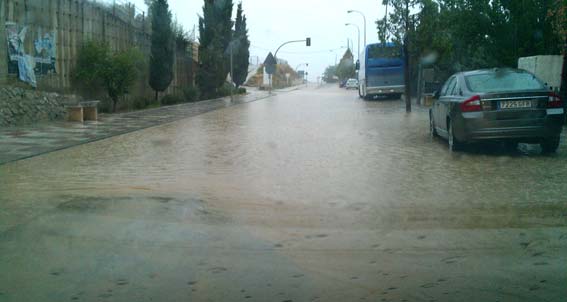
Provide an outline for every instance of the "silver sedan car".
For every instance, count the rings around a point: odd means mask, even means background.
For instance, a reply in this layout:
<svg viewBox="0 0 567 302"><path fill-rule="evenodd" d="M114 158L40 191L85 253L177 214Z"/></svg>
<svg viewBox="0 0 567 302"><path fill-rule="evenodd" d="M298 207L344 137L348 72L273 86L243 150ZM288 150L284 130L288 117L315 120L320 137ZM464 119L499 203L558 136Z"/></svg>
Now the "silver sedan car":
<svg viewBox="0 0 567 302"><path fill-rule="evenodd" d="M357 79L350 78L346 83L346 85L345 85L347 90L350 89L358 89L358 83L359 83Z"/></svg>
<svg viewBox="0 0 567 302"><path fill-rule="evenodd" d="M560 136L565 118L565 113L563 103L559 96L549 91L543 83L532 74L524 70L512 69L488 69L457 73L451 76L440 91L435 94L434 103L430 112L430 131L433 136L440 136L447 139L451 150L459 150L467 143L491 140L503 141L514 147L519 143L540 143L544 153L553 153L558 149L560 142Z"/></svg>

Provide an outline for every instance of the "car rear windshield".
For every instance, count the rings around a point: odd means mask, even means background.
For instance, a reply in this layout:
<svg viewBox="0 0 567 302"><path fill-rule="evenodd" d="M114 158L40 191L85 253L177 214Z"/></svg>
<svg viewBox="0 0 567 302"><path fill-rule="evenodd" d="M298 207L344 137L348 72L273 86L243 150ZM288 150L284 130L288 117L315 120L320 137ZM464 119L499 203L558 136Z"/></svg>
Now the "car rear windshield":
<svg viewBox="0 0 567 302"><path fill-rule="evenodd" d="M522 72L495 72L493 73L489 73L466 76L465 77L468 88L473 92L483 92L490 93L488 92L512 91L535 90L545 89L543 85L533 74Z"/></svg>

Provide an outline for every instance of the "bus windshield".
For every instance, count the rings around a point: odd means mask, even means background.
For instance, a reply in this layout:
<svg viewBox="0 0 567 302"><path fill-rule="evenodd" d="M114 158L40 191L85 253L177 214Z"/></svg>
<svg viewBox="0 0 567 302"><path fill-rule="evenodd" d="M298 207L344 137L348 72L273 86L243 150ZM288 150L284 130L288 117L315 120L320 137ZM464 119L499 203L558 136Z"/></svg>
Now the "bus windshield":
<svg viewBox="0 0 567 302"><path fill-rule="evenodd" d="M387 46L377 45L373 45L369 47L368 52L368 59L377 59L381 58L386 59L400 58L401 56L401 51L400 47L396 46Z"/></svg>

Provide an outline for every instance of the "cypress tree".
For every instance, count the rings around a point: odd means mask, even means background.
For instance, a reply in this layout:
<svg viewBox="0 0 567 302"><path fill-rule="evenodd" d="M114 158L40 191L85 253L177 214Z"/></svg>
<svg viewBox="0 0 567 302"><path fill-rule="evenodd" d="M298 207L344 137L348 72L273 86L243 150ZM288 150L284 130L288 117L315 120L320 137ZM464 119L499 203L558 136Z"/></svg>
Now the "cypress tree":
<svg viewBox="0 0 567 302"><path fill-rule="evenodd" d="M174 44L172 25L172 17L167 0L153 0L150 6L152 25L150 65L149 84L155 92L155 97L157 102L159 92L165 91L169 86L173 79Z"/></svg>
<svg viewBox="0 0 567 302"><path fill-rule="evenodd" d="M250 42L248 38L248 33L246 21L246 17L243 13L242 2L239 2L237 9L237 15L235 23L234 39L238 41L238 48L234 56L234 60L233 65L234 72L233 79L237 87L241 85L245 82L248 75L249 60L250 52L249 53Z"/></svg>
<svg viewBox="0 0 567 302"><path fill-rule="evenodd" d="M226 54L226 50L232 38L232 31L233 23L231 18L233 6L232 0L205 0L203 8L203 14L199 19L199 57L200 67L197 76L197 82L200 89L205 97L215 97L219 88L225 83L229 70L229 58Z"/></svg>

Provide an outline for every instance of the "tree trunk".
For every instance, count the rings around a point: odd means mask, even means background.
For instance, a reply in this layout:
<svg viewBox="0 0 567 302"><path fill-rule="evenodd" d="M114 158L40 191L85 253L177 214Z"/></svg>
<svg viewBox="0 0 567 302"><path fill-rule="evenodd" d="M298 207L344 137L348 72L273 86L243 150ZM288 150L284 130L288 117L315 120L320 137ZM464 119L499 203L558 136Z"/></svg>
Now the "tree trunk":
<svg viewBox="0 0 567 302"><path fill-rule="evenodd" d="M157 104L158 100L158 95L159 93L156 89L155 92L155 101Z"/></svg>

